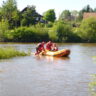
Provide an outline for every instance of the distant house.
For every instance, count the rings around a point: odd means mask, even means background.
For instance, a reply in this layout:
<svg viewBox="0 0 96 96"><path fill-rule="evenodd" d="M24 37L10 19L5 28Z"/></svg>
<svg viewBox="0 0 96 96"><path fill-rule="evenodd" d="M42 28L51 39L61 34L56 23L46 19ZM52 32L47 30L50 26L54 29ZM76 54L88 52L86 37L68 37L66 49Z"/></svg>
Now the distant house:
<svg viewBox="0 0 96 96"><path fill-rule="evenodd" d="M47 21L43 20L43 16L38 13L35 11L30 15L34 17L35 17L35 21L37 21L34 23L38 23L38 22L43 23L47 23ZM27 11L27 9L31 8L30 7L26 7L21 11L21 15L22 14Z"/></svg>
<svg viewBox="0 0 96 96"><path fill-rule="evenodd" d="M86 19L92 17L96 18L96 12L84 12L83 17L83 19Z"/></svg>

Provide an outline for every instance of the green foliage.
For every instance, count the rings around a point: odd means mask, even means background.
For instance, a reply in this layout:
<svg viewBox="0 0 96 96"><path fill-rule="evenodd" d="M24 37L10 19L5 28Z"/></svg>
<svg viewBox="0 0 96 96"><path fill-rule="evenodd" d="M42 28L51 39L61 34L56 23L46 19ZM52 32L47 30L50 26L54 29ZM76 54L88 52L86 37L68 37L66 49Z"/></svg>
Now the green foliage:
<svg viewBox="0 0 96 96"><path fill-rule="evenodd" d="M1 6L0 9L0 41L4 41L19 42L35 42L48 41L49 39L53 41L60 42L81 42L81 40L82 38L82 42L96 42L96 19L94 18L84 20L81 24L81 21L83 17L83 13L86 12L91 12L96 11L96 7L94 10L88 5L83 8L83 9L78 12L75 10L71 11L71 12L68 10L64 10L61 14L59 18L59 21L55 21L56 19L56 15L54 9L50 9L44 13L44 17L43 15L44 20L41 20L42 16L36 12L35 6L28 6L26 7L20 12L17 8L16 0L6 0L6 2L3 2L2 8ZM41 21L42 23L38 22Z"/></svg>
<svg viewBox="0 0 96 96"><path fill-rule="evenodd" d="M20 26L20 12L17 10L12 13L13 17L12 15L12 21L10 25L11 26L13 27L11 28L15 28L19 26Z"/></svg>
<svg viewBox="0 0 96 96"><path fill-rule="evenodd" d="M21 42L34 42L45 41L49 40L48 31L47 29L42 27L42 26L38 24L38 25L27 27L20 27L13 30L11 30L5 33L6 42L7 41Z"/></svg>
<svg viewBox="0 0 96 96"><path fill-rule="evenodd" d="M28 54L22 51L22 52L19 51L14 48L10 47L6 47L4 48L0 48L0 59L5 59L19 56L24 56L28 55Z"/></svg>
<svg viewBox="0 0 96 96"><path fill-rule="evenodd" d="M49 22L54 22L56 18L54 9L49 9L49 10L45 12L43 16L44 20L51 21Z"/></svg>
<svg viewBox="0 0 96 96"><path fill-rule="evenodd" d="M78 21L82 21L83 17L83 13L85 13L81 10L80 12L79 10L79 15L77 19Z"/></svg>
<svg viewBox="0 0 96 96"><path fill-rule="evenodd" d="M93 12L93 9L89 6L91 5L89 5L85 6L81 11L80 9L78 19L80 22L83 18L83 13L86 12Z"/></svg>
<svg viewBox="0 0 96 96"><path fill-rule="evenodd" d="M2 8L0 6L0 22L2 19Z"/></svg>
<svg viewBox="0 0 96 96"><path fill-rule="evenodd" d="M29 25L28 22L29 21L25 18L24 17L21 21L21 25L24 26Z"/></svg>
<svg viewBox="0 0 96 96"><path fill-rule="evenodd" d="M6 31L7 33L9 26L9 25L7 21L2 20L0 23L0 41L4 41L4 35Z"/></svg>
<svg viewBox="0 0 96 96"><path fill-rule="evenodd" d="M21 18L22 16L21 24L22 26L26 26L33 25L37 23L36 19L38 16L37 12L36 14L35 6L28 6L26 10L20 15L22 15Z"/></svg>
<svg viewBox="0 0 96 96"><path fill-rule="evenodd" d="M71 14L69 10L64 10L61 14L59 18L59 20L66 20L64 21L69 20L71 19Z"/></svg>
<svg viewBox="0 0 96 96"><path fill-rule="evenodd" d="M13 36L14 30L9 30L5 32L4 35L4 41L9 42L13 41L14 37Z"/></svg>
<svg viewBox="0 0 96 96"><path fill-rule="evenodd" d="M96 18L89 18L84 20L83 20L79 29L78 28L79 34L79 36L84 40L82 41L89 42L96 42Z"/></svg>
<svg viewBox="0 0 96 96"><path fill-rule="evenodd" d="M5 3L4 1L1 9L1 13L2 19L7 20L10 26L8 27L13 28L15 27L13 26L17 26L17 22L19 18L18 16L20 16L18 14L17 5L15 0L7 0Z"/></svg>
<svg viewBox="0 0 96 96"><path fill-rule="evenodd" d="M53 31L53 28L50 29L48 34L51 41L53 41L57 42L58 41L58 37L56 32Z"/></svg>
<svg viewBox="0 0 96 96"><path fill-rule="evenodd" d="M47 25L46 23L46 27L50 28L53 27L54 23L50 22L49 21Z"/></svg>
<svg viewBox="0 0 96 96"><path fill-rule="evenodd" d="M35 39L36 37L35 41L37 42L40 41L48 41L49 39L48 30L49 32L48 28L41 26L43 25L38 24L36 25L34 26L36 27L32 27L35 34Z"/></svg>
<svg viewBox="0 0 96 96"><path fill-rule="evenodd" d="M71 10L71 21L77 21L77 20L79 13L77 10L73 10L72 12Z"/></svg>
<svg viewBox="0 0 96 96"><path fill-rule="evenodd" d="M60 22L57 22L53 27L50 33L49 34L50 38L53 40L61 42L73 42L77 39L74 39L76 35L72 32L72 27L68 24ZM52 35L51 36L51 34L52 34Z"/></svg>
<svg viewBox="0 0 96 96"><path fill-rule="evenodd" d="M91 5L89 5L85 6L82 10L84 12L93 12L93 9L89 6Z"/></svg>
<svg viewBox="0 0 96 96"><path fill-rule="evenodd" d="M94 8L94 12L96 12L96 8Z"/></svg>

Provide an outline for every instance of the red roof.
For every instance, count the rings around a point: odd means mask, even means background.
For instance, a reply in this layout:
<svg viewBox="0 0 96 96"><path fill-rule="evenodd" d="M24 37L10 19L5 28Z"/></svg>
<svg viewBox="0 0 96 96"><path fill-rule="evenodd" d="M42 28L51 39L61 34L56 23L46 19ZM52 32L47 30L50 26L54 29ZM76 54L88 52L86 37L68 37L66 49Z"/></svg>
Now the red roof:
<svg viewBox="0 0 96 96"><path fill-rule="evenodd" d="M83 16L83 20L84 19L91 17L95 17L96 19L96 12L84 12Z"/></svg>

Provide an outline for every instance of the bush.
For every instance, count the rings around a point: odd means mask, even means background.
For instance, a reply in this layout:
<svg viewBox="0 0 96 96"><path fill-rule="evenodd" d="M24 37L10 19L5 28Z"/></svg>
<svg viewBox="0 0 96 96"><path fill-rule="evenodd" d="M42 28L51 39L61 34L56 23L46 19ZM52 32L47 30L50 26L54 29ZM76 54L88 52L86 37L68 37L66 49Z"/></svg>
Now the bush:
<svg viewBox="0 0 96 96"><path fill-rule="evenodd" d="M47 25L46 23L46 27L50 28L51 26L52 28L54 23L50 22L49 21Z"/></svg>
<svg viewBox="0 0 96 96"><path fill-rule="evenodd" d="M32 27L32 30L34 30L35 36L35 40L36 42L47 41L49 40L48 29L48 28L40 26L42 25L37 24L37 25Z"/></svg>
<svg viewBox="0 0 96 96"><path fill-rule="evenodd" d="M54 25L50 33L49 34L50 38L53 40L60 42L74 42L74 37L77 35L73 34L72 29L72 28L69 24L60 22L58 22L55 24ZM52 35L51 36L51 34L52 34Z"/></svg>
<svg viewBox="0 0 96 96"><path fill-rule="evenodd" d="M5 32L9 31L8 30L9 25L7 21L2 20L0 23L0 41L4 41L4 36Z"/></svg>
<svg viewBox="0 0 96 96"><path fill-rule="evenodd" d="M79 29L78 30L78 35L82 38L83 42L93 42L94 43L95 42L96 44L96 18L90 18L83 20Z"/></svg>
<svg viewBox="0 0 96 96"><path fill-rule="evenodd" d="M5 33L5 40L7 41L20 42L36 42L45 41L49 40L48 31L49 30L44 27L42 27L38 25L34 26L26 27L20 27L13 30L11 30Z"/></svg>

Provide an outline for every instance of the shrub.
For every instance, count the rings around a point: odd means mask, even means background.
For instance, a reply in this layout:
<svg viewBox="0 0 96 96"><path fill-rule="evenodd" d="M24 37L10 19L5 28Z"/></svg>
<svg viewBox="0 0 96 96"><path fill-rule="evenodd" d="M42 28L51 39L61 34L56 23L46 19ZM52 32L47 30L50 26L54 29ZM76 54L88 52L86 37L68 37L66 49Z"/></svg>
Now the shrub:
<svg viewBox="0 0 96 96"><path fill-rule="evenodd" d="M54 39L57 41L62 42L72 42L72 38L73 34L72 32L72 28L69 24L65 24L61 22L57 22L53 27L51 32L49 33L50 38L51 36L51 39L55 40ZM53 34L53 36L50 35L51 34Z"/></svg>
<svg viewBox="0 0 96 96"><path fill-rule="evenodd" d="M7 21L2 20L0 23L0 41L4 41L4 36L5 32L9 31L8 30L9 25Z"/></svg>
<svg viewBox="0 0 96 96"><path fill-rule="evenodd" d="M96 18L89 18L84 20L83 20L79 29L78 30L79 35L82 39L84 42L94 42L92 43L96 42Z"/></svg>
<svg viewBox="0 0 96 96"><path fill-rule="evenodd" d="M20 27L13 30L11 30L5 33L5 40L8 41L21 42L34 42L45 41L49 40L48 31L49 30L44 27L42 27L38 25L34 26L26 27Z"/></svg>

